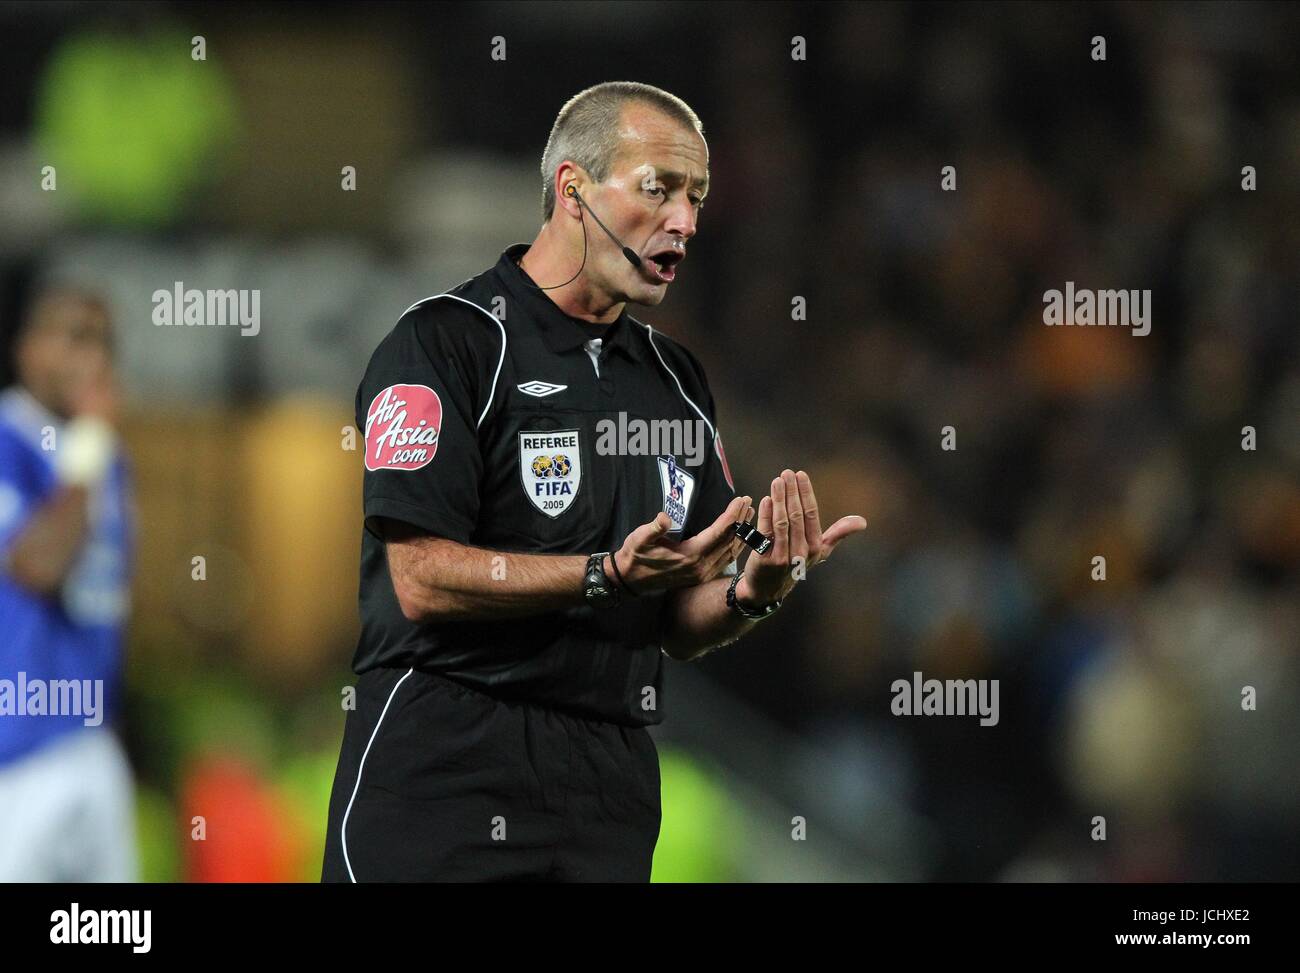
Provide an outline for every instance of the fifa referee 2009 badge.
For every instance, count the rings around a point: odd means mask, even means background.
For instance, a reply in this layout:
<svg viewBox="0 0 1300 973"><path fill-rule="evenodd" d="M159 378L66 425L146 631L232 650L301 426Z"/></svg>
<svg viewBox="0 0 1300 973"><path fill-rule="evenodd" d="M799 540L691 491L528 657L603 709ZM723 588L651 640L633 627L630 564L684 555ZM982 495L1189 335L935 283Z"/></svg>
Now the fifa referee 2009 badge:
<svg viewBox="0 0 1300 973"><path fill-rule="evenodd" d="M657 457L663 496L663 508L673 522L668 533L680 532L685 526L695 486L695 477L678 466L674 455Z"/></svg>
<svg viewBox="0 0 1300 973"><path fill-rule="evenodd" d="M554 519L570 508L580 486L582 474L579 429L546 431L525 431L519 433L519 457L521 481L526 495L537 509Z"/></svg>
<svg viewBox="0 0 1300 973"><path fill-rule="evenodd" d="M390 386L374 396L367 412L365 434L366 447L365 462L367 470L418 470L430 463L436 453L443 408L437 393L429 386L399 384Z"/></svg>

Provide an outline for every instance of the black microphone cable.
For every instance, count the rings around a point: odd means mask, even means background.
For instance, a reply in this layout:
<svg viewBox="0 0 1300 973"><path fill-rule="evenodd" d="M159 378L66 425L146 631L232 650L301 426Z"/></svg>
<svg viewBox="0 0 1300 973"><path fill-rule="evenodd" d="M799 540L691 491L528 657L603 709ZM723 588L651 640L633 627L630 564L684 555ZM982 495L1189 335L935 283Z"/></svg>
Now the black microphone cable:
<svg viewBox="0 0 1300 973"><path fill-rule="evenodd" d="M576 199L580 206L580 213L583 208L593 216L599 226L621 250L623 254L635 268L640 269L642 265L641 259L628 247L622 244L620 240L610 231L584 201L573 184L566 188L566 194ZM581 273L585 266L588 244L585 217L582 222L584 244L582 262L577 271L570 279L559 285L552 285L545 287L534 284L537 289L542 290L554 289L565 286L573 281Z"/></svg>

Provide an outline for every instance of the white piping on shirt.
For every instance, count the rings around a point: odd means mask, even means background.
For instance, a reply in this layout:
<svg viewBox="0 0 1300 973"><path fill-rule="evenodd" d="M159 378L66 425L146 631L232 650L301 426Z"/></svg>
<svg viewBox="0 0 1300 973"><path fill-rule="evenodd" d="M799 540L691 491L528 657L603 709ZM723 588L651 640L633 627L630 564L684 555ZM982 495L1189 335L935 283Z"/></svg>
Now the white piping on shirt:
<svg viewBox="0 0 1300 973"><path fill-rule="evenodd" d="M403 314L404 315L427 301L445 298L456 300L476 309L490 318L500 328L502 339L502 348L489 396L476 424L476 428L480 427L490 408L495 395L495 391L506 353L507 339L504 327L499 319L481 306L458 296L446 293L424 298L409 307ZM653 339L654 330L652 326L643 322L635 322L645 328L649 342L660 363L672 378L683 398L700 417L704 421L710 432L711 439L716 439L716 429L698 405L686 394L680 381L673 370L668 366ZM598 378L599 368L596 356L588 346L587 351L592 360Z"/></svg>
<svg viewBox="0 0 1300 973"><path fill-rule="evenodd" d="M489 396L476 424L476 429L481 426L490 408L495 396L495 391L506 353L507 337L501 321L494 315L479 305L458 296L448 293L444 293L424 298L414 304L404 312L403 316L427 301L445 297L462 302L480 311L491 319L500 328L502 339L502 346L501 353L493 380Z"/></svg>
<svg viewBox="0 0 1300 973"><path fill-rule="evenodd" d="M703 420L708 428L712 438L716 440L716 432L713 425L694 401L688 397L676 375L663 358L653 340L653 328L643 322L637 322L646 328L648 338L653 349L661 364L673 379L677 386L681 395Z"/></svg>

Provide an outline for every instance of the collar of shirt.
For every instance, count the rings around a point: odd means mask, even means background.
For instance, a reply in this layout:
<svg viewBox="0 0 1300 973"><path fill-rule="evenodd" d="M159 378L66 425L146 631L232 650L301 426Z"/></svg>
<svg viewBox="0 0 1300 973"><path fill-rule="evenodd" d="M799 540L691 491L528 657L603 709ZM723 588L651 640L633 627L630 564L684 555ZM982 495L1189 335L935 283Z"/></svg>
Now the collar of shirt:
<svg viewBox="0 0 1300 973"><path fill-rule="evenodd" d="M627 313L626 306L615 321L607 325L601 325L576 319L566 314L531 279L518 263L531 246L527 242L509 246L502 254L496 268L498 274L514 299L529 311L542 330L543 341L552 352L559 353L582 348L593 338L601 339L603 348L622 353L632 361L639 361L633 339L636 326Z"/></svg>

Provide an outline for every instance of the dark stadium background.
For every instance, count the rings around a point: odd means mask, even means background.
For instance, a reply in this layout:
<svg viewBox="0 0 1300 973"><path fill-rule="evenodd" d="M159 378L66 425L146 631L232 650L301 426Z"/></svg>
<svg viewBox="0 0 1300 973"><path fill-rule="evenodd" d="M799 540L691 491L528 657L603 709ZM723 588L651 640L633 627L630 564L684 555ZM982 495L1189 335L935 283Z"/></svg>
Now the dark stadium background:
<svg viewBox="0 0 1300 973"><path fill-rule="evenodd" d="M360 460L339 446L367 354L408 305L477 273L539 228L540 153L558 108L576 91L603 80L647 81L685 98L704 119L713 185L689 259L660 307L631 312L689 345L707 366L737 488L755 495L783 467L810 471L827 519L860 512L870 523L748 639L667 673L662 751L664 814L656 880L1294 880L1298 873L1300 646L1300 260L1300 7L1250 4L171 4L13 3L0 6L0 331L8 335L40 280L71 280L103 293L116 315L141 532L128 674L127 741L138 776L143 872L147 880L315 880L356 631ZM262 332L153 326L149 295L174 283L262 290ZM1042 293L1070 279L1084 287L1152 289L1152 332L1043 326ZM890 683L917 670L929 677L1000 679L1001 722L891 716ZM40 192L41 166L57 166L58 191ZM357 166L357 192L340 191L341 166ZM191 581L190 558L207 558L208 581ZM189 840L194 815L208 820L208 840ZM957 167L957 191L939 189L945 165ZM190 60L192 36L205 37L207 61ZM793 36L806 37L807 61L790 59ZM1242 712L1245 685L1258 689L1259 709ZM1089 577L1097 554L1107 557L1107 581ZM957 428L957 450L939 449L946 425ZM1257 168L1258 189L1242 190L1244 165ZM807 841L790 840L795 816L807 820ZM807 299L807 320L791 320L793 297ZM506 60L491 60L492 36L505 37ZM1107 840L1092 841L1093 817L1106 817ZM1090 58L1095 35L1106 37L1106 61ZM1241 449L1245 425L1257 429L1258 449Z"/></svg>

